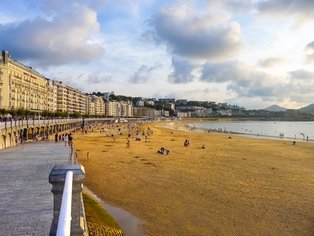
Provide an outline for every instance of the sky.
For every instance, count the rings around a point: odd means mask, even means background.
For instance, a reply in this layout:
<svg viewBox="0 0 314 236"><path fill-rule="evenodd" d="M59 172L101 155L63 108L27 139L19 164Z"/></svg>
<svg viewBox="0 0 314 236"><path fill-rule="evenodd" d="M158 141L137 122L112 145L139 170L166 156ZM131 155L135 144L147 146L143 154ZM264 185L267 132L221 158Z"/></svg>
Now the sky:
<svg viewBox="0 0 314 236"><path fill-rule="evenodd" d="M150 0L11 0L1 5L0 20L0 50L8 50L12 57L33 68L48 78L61 81L84 92L102 92L113 91L118 95L151 98L170 98L222 102L242 106L248 109L263 108L276 104L289 108L299 108L314 102L314 0Z"/></svg>

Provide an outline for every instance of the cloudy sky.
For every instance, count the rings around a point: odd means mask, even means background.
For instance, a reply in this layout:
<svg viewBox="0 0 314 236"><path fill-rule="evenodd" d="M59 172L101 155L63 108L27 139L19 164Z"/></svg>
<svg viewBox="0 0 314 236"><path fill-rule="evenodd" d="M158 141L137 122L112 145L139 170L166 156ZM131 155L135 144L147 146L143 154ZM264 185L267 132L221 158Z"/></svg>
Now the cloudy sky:
<svg viewBox="0 0 314 236"><path fill-rule="evenodd" d="M35 69L50 79L60 80L85 92L102 91L113 91L117 94L137 96L163 98L168 97L181 99L225 102L251 108L264 108L270 105L276 104L291 108L297 108L314 102L314 0L150 0L11 0L1 5L0 22L0 50L8 50L12 57Z"/></svg>

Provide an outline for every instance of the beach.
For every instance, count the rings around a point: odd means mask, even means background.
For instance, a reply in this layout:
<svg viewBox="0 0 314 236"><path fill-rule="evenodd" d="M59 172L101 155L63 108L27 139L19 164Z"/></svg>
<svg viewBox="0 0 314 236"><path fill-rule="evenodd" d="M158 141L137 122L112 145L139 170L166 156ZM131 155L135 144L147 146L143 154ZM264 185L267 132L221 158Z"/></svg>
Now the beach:
<svg viewBox="0 0 314 236"><path fill-rule="evenodd" d="M97 127L91 129L86 133L77 132L73 134L79 162L85 167L86 173L85 185L100 198L113 205L129 211L141 220L146 235L314 235L314 143L298 142L293 146L291 141L282 140L254 139L235 135L185 131L183 122L173 123L146 123L134 128L131 132L129 148L127 144L128 131L126 125L118 124L101 130ZM169 150L168 156L156 152L162 147ZM137 129L139 132L141 141L135 141ZM185 148L183 144L187 138L191 144Z"/></svg>

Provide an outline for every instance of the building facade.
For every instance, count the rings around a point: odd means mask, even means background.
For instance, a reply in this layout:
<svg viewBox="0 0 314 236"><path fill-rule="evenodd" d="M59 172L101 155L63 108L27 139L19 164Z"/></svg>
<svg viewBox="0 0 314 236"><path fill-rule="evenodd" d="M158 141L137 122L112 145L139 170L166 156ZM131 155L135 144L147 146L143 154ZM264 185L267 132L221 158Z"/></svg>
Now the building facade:
<svg viewBox="0 0 314 236"><path fill-rule="evenodd" d="M107 101L105 104L105 110L106 116L113 117L133 117L133 107L132 102L128 101L119 101L121 102L115 101Z"/></svg>
<svg viewBox="0 0 314 236"><path fill-rule="evenodd" d="M0 59L0 108L9 109L17 109L22 108L36 112L39 112L44 110L48 110L48 80L30 67L28 67L17 61L11 58L7 51L2 51Z"/></svg>
<svg viewBox="0 0 314 236"><path fill-rule="evenodd" d="M86 95L86 113L90 115L96 115L101 116L105 115L105 103L102 97L94 95Z"/></svg>
<svg viewBox="0 0 314 236"><path fill-rule="evenodd" d="M0 109L5 109L9 110L12 109L16 110L20 108L26 109L35 112L49 111L54 112L58 111L72 113L77 112L82 114L86 113L86 95L79 90L66 85L61 82L50 80L45 77L36 71L31 67L26 66L16 60L12 59L7 51L2 51L0 57Z"/></svg>

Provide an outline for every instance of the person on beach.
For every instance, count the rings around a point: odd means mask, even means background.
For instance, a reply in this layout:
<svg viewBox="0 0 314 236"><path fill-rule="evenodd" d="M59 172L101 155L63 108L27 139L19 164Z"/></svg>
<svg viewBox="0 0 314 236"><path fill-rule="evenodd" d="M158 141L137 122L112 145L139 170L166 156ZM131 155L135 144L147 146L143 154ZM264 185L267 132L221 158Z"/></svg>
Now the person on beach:
<svg viewBox="0 0 314 236"><path fill-rule="evenodd" d="M128 137L127 141L126 145L127 143L127 148L131 147L130 146L130 141Z"/></svg>
<svg viewBox="0 0 314 236"><path fill-rule="evenodd" d="M190 144L189 140L187 138L184 143L184 147L188 147Z"/></svg>
<svg viewBox="0 0 314 236"><path fill-rule="evenodd" d="M168 155L170 151L169 150L162 147L161 146L160 150L157 151L159 154Z"/></svg>

